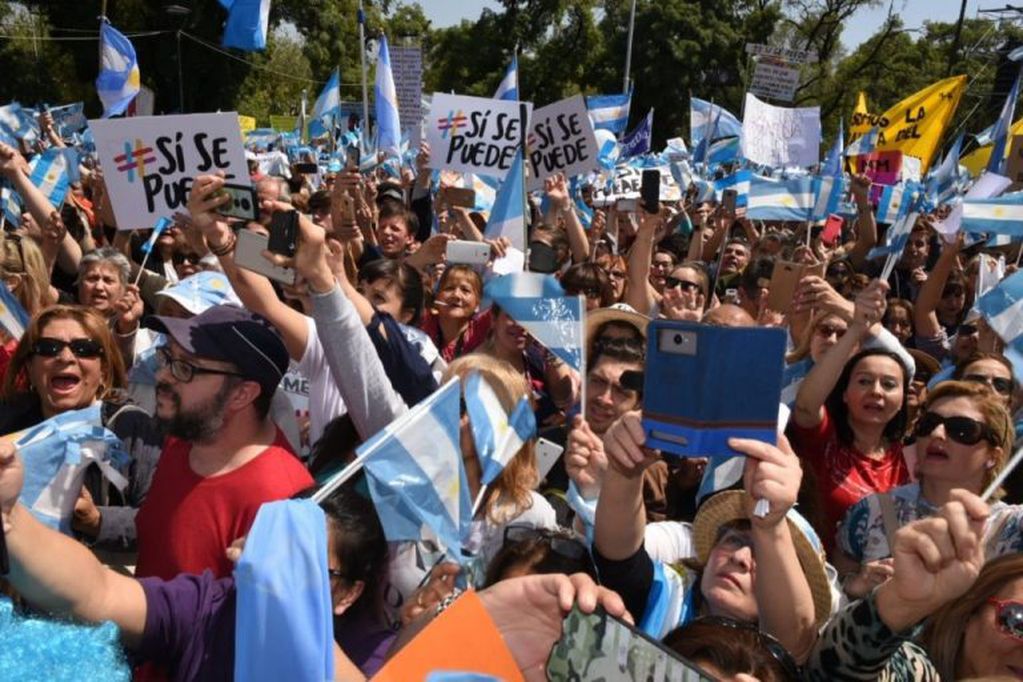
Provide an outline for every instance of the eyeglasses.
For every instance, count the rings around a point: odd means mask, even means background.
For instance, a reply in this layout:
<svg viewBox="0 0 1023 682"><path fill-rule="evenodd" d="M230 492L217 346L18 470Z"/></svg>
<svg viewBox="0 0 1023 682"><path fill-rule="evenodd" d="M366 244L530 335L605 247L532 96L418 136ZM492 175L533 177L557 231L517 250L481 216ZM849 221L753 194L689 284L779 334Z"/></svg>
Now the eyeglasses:
<svg viewBox="0 0 1023 682"><path fill-rule="evenodd" d="M955 442L965 445L975 445L980 441L986 439L993 445L998 445L994 432L985 424L970 418L959 416L945 417L933 412L926 412L917 422L915 432L917 437L929 436L940 425L944 425L947 434Z"/></svg>
<svg viewBox="0 0 1023 682"><path fill-rule="evenodd" d="M781 642L769 634L760 630L756 625L721 616L703 616L694 620L693 623L702 623L725 628L748 631L756 633L761 644L779 664L784 671L787 680L798 680L802 679L799 667L794 658Z"/></svg>
<svg viewBox="0 0 1023 682"><path fill-rule="evenodd" d="M590 388L590 394L596 396L602 395L610 389L615 400L624 401L636 397L637 392L625 387L620 383L611 381L601 376L592 373L587 376Z"/></svg>
<svg viewBox="0 0 1023 682"><path fill-rule="evenodd" d="M158 369L168 369L173 377L181 383L189 383L198 374L215 374L243 377L240 373L224 370L200 367L182 359L174 358L169 349L164 346L156 349L155 354Z"/></svg>
<svg viewBox="0 0 1023 682"><path fill-rule="evenodd" d="M32 351L33 355L49 358L59 357L65 348L70 348L73 355L77 358L91 359L100 357L104 355L104 348L98 341L88 338L81 338L68 341L43 336L32 345Z"/></svg>
<svg viewBox="0 0 1023 682"><path fill-rule="evenodd" d="M627 275L626 271L618 270L608 270L608 276L612 279L625 279Z"/></svg>
<svg viewBox="0 0 1023 682"><path fill-rule="evenodd" d="M837 339L841 339L847 331L847 328L839 327L828 325L819 325L814 330L817 335L823 338L829 338L834 335Z"/></svg>
<svg viewBox="0 0 1023 682"><path fill-rule="evenodd" d="M574 561L589 557L589 550L576 537L568 533L522 525L510 525L504 529L504 543L546 542L550 547L551 551L563 557Z"/></svg>
<svg viewBox="0 0 1023 682"><path fill-rule="evenodd" d="M984 384L989 386L995 391L1001 395L1006 396L1010 395L1012 390L1012 380L1002 377L997 377L980 374L970 374L963 376L963 380L970 382Z"/></svg>
<svg viewBox="0 0 1023 682"><path fill-rule="evenodd" d="M988 604L995 606L996 610L996 621L1002 633L1019 641L1023 641L1023 602L1012 600L1000 600L993 597L988 599Z"/></svg>
<svg viewBox="0 0 1023 682"><path fill-rule="evenodd" d="M691 292L700 290L701 286L697 283L669 276L665 278L665 283L664 288L667 289L681 288L682 292Z"/></svg>
<svg viewBox="0 0 1023 682"><path fill-rule="evenodd" d="M186 261L191 264L198 264L201 260L202 257L198 254L194 253L190 253L174 252L172 255L172 262L176 265L180 265Z"/></svg>

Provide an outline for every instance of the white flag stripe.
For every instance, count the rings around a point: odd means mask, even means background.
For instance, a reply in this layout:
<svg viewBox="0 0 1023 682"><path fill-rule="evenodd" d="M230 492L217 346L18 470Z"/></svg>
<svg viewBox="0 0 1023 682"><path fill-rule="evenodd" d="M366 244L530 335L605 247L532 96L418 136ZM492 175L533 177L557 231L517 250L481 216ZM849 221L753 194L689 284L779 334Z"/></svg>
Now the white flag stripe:
<svg viewBox="0 0 1023 682"><path fill-rule="evenodd" d="M1015 302L996 315L988 317L988 321L993 330L1005 341L1008 343L1020 336L1023 332L1023 299Z"/></svg>

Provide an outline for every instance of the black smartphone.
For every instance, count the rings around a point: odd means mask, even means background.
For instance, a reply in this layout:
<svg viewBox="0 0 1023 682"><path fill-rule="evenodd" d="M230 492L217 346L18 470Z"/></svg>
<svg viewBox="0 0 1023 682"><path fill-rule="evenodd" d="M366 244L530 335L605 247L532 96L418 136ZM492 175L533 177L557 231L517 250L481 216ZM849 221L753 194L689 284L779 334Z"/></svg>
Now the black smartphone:
<svg viewBox="0 0 1023 682"><path fill-rule="evenodd" d="M737 196L737 190L730 188L724 190L722 194L722 206L724 211L729 215L734 215L736 210Z"/></svg>
<svg viewBox="0 0 1023 682"><path fill-rule="evenodd" d="M248 220L256 220L258 216L258 200L254 187L225 183L220 190L216 190L216 194L225 193L230 196L231 200L217 209L219 213L225 216Z"/></svg>
<svg viewBox="0 0 1023 682"><path fill-rule="evenodd" d="M315 163L296 163L294 166L296 172L300 174L311 175L316 175L319 171L319 166Z"/></svg>
<svg viewBox="0 0 1023 682"><path fill-rule="evenodd" d="M649 213L654 214L659 211L660 194L660 184L661 186L660 171L657 169L647 169L642 172L641 189L641 200L643 210Z"/></svg>
<svg viewBox="0 0 1023 682"><path fill-rule="evenodd" d="M269 236L266 249L274 253L290 257L294 256L297 246L298 214L295 210L289 211L279 211L273 214L269 230Z"/></svg>

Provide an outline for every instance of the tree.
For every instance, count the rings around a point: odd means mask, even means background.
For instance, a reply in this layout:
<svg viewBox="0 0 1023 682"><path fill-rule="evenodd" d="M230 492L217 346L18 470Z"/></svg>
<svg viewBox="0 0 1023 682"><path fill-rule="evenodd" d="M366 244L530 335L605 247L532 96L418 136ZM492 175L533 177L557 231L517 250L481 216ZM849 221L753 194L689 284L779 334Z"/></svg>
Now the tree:
<svg viewBox="0 0 1023 682"><path fill-rule="evenodd" d="M239 113L253 116L265 122L271 114L299 114L302 91L306 91L311 106L319 91L318 83L312 80L312 73L310 65L299 42L282 34L271 34L268 38L267 51L254 57L252 70L240 86L235 106Z"/></svg>

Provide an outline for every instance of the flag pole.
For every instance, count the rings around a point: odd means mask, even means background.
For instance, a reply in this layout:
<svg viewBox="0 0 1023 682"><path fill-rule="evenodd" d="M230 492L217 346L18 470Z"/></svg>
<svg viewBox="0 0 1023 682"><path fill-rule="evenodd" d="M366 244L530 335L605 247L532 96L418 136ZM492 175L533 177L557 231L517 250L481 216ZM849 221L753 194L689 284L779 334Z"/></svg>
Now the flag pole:
<svg viewBox="0 0 1023 682"><path fill-rule="evenodd" d="M374 454L376 449L373 448L360 455L350 463L341 471L329 480L318 490L311 497L312 501L319 503L323 501L342 485L363 469L365 461L370 455Z"/></svg>
<svg viewBox="0 0 1023 682"><path fill-rule="evenodd" d="M585 421L586 418L586 411L587 357L587 349L588 341L586 337L586 300L584 296L579 294L580 310L581 339L580 350L580 413Z"/></svg>
<svg viewBox="0 0 1023 682"><path fill-rule="evenodd" d="M623 77L623 93L629 92L629 88L631 64L631 57L633 41L636 6L636 0L632 0L631 7L627 43L627 49L624 76Z"/></svg>
<svg viewBox="0 0 1023 682"><path fill-rule="evenodd" d="M526 173L527 155L526 145L527 133L526 129L527 123L527 106L520 101L519 109L521 134L520 149L522 156L521 172L522 174L522 197L523 215L522 226L523 234L522 249L525 259L523 265L523 270L528 270L528 244L529 246L527 218L531 218L531 213L529 207L527 192L527 177Z"/></svg>
<svg viewBox="0 0 1023 682"><path fill-rule="evenodd" d="M367 71L365 49L366 51L365 36L365 15L363 7L363 0L359 0L358 16L360 47L360 53L362 76L362 101L363 107L362 136L364 142L364 146L368 146L368 140L365 139L369 129L368 107Z"/></svg>

